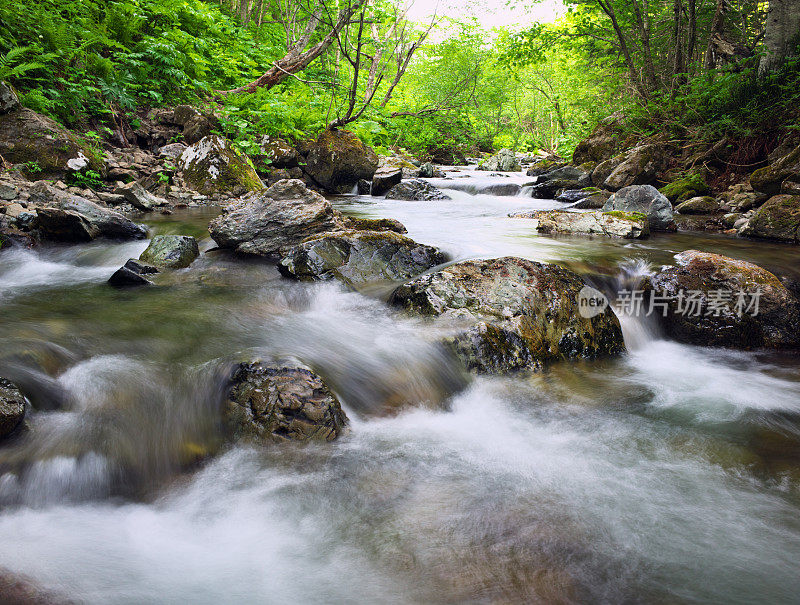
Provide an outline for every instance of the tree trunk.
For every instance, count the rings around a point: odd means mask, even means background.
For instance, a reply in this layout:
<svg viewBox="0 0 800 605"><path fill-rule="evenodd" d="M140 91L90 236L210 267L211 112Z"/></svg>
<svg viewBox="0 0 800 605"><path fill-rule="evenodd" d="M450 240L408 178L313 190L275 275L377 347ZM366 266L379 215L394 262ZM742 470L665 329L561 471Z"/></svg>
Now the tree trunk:
<svg viewBox="0 0 800 605"><path fill-rule="evenodd" d="M766 53L762 58L759 65L759 75L764 76L781 65L787 58L795 54L797 45L800 41L800 0L770 0L764 39L764 44Z"/></svg>
<svg viewBox="0 0 800 605"><path fill-rule="evenodd" d="M705 56L704 65L705 69L712 69L716 67L716 59L714 43L715 38L721 37L724 29L724 21L726 9L725 0L717 0L715 13L711 25L708 44Z"/></svg>

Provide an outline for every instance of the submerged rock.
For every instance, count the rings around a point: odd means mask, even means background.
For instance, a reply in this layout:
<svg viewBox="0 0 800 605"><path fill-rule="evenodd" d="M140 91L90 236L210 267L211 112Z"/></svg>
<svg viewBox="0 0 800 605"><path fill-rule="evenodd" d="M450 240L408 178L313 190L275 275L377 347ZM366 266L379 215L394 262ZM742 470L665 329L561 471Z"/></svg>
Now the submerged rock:
<svg viewBox="0 0 800 605"><path fill-rule="evenodd" d="M14 384L4 379L0 378L0 440L4 439L12 433L22 424L25 414L26 401L24 397Z"/></svg>
<svg viewBox="0 0 800 605"><path fill-rule="evenodd" d="M603 212L619 211L630 213L638 213L646 215L649 220L650 229L655 231L674 230L674 219L672 205L667 198L651 185L632 185L621 189L611 196L602 208Z"/></svg>
<svg viewBox="0 0 800 605"><path fill-rule="evenodd" d="M646 286L663 304L655 313L668 335L682 342L706 346L721 346L741 349L797 347L800 343L800 303L775 275L754 264L719 255L690 250L676 256L678 265L667 269L648 279Z"/></svg>
<svg viewBox="0 0 800 605"><path fill-rule="evenodd" d="M538 220L536 229L541 233L554 234L598 235L630 239L643 239L649 235L649 226L647 217L641 214L616 211L608 212L576 212L557 210L533 212L529 217Z"/></svg>
<svg viewBox="0 0 800 605"><path fill-rule="evenodd" d="M187 148L180 157L180 166L183 172L183 177L189 187L204 195L239 194L264 189L264 186L257 174L249 158L238 150L226 139L217 135L208 135Z"/></svg>
<svg viewBox="0 0 800 605"><path fill-rule="evenodd" d="M517 172L522 170L521 165L514 152L509 149L502 149L495 155L489 158L476 167L476 170L498 172Z"/></svg>
<svg viewBox="0 0 800 605"><path fill-rule="evenodd" d="M386 199L392 199L410 201L420 201L449 200L451 198L432 185L424 181L417 179L411 179L394 186L386 194Z"/></svg>
<svg viewBox="0 0 800 605"><path fill-rule="evenodd" d="M786 195L775 195L758 208L739 232L742 236L777 240L792 243L800 243L800 196Z"/></svg>
<svg viewBox="0 0 800 605"><path fill-rule="evenodd" d="M158 267L177 269L188 267L199 255L199 248L197 240L192 236L170 235L157 235L151 241L148 247L138 258L143 261Z"/></svg>
<svg viewBox="0 0 800 605"><path fill-rule="evenodd" d="M109 278L108 283L115 288L123 288L154 285L146 276L160 272L156 267L135 259L129 259L124 266L119 269Z"/></svg>
<svg viewBox="0 0 800 605"><path fill-rule="evenodd" d="M554 199L565 190L581 189L591 185L591 177L587 172L580 168L572 166L565 166L543 174L539 176L536 183L532 188L532 196L541 199Z"/></svg>
<svg viewBox="0 0 800 605"><path fill-rule="evenodd" d="M307 238L320 233L343 229L343 220L326 199L319 194L307 188L303 182L298 180L282 180L263 192L250 195L223 208L223 214L209 224L210 235L220 247L246 254L265 256L277 256L282 248L297 245Z"/></svg>
<svg viewBox="0 0 800 605"><path fill-rule="evenodd" d="M231 438L258 442L305 441L333 441L345 431L348 420L338 400L319 375L303 365L292 363L284 364L276 363L254 362L240 364L233 374L231 388L223 408L224 423Z"/></svg>
<svg viewBox="0 0 800 605"><path fill-rule="evenodd" d="M420 244L400 234L387 231L343 231L323 234L310 238L289 251L279 264L280 273L288 277L308 280L336 278L351 286L357 286L372 282L407 280L447 261L447 256L434 247Z"/></svg>
<svg viewBox="0 0 800 605"><path fill-rule="evenodd" d="M317 183L327 191L334 193L349 193L360 179L371 180L378 167L379 159L373 149L367 146L352 132L343 130L332 130L326 129L311 146L307 156L306 173Z"/></svg>
<svg viewBox="0 0 800 605"><path fill-rule="evenodd" d="M487 373L499 373L540 367L545 363L561 359L590 358L623 353L625 348L619 322L611 309L607 308L591 317L582 317L579 307L579 294L586 286L578 275L562 267L510 257L489 260L461 262L433 274L425 275L399 287L392 295L391 303L412 312L430 316L443 316L470 322L472 326L447 342L470 370Z"/></svg>

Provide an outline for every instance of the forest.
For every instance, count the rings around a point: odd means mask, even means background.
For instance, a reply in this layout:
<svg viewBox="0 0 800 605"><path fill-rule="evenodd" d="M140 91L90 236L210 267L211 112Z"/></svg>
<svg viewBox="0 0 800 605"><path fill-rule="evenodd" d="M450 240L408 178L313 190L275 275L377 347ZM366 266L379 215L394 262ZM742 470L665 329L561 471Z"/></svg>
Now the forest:
<svg viewBox="0 0 800 605"><path fill-rule="evenodd" d="M800 0L0 0L0 602L19 605L194 604L548 604L621 603L797 604L800 583Z"/></svg>

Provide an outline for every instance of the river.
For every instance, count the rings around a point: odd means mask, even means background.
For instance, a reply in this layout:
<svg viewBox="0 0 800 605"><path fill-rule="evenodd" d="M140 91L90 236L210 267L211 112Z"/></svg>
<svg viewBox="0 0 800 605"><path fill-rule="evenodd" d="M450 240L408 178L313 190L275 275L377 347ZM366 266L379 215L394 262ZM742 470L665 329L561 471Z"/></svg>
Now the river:
<svg viewBox="0 0 800 605"><path fill-rule="evenodd" d="M281 278L273 265L210 251L185 270L165 276L161 288L119 291L104 284L116 268L145 249L147 242L105 243L0 252L0 361L17 382L26 384L41 409L58 397L60 408L30 415L31 439L0 449L0 567L81 603L527 603L531 602L796 603L800 594L800 370L798 355L700 348L664 340L645 318L621 317L629 353L619 359L560 364L535 375L467 378L435 345L439 327L396 313L377 298L348 290L336 283L297 283ZM512 255L565 264L602 288L623 284L691 248L747 259L784 275L798 277L797 248L714 235L661 233L643 241L537 237L528 220L507 218L509 212L560 207L556 201L475 193L488 185L525 182L521 175L502 177L463 171L437 182L453 200L413 203L352 195L332 199L348 215L398 218L418 242L439 246L457 259ZM226 363L253 354L294 356L316 368L339 394L351 422L349 434L332 444L226 448L220 455L197 462L218 440L216 417ZM204 252L214 247L205 230L216 209L189 209L145 218L153 232L198 235Z"/></svg>

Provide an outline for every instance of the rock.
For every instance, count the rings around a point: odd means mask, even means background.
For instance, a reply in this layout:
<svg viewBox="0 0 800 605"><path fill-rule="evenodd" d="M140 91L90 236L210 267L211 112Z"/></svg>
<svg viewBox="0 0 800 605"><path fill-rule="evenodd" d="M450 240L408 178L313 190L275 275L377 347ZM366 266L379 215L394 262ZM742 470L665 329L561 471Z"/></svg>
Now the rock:
<svg viewBox="0 0 800 605"><path fill-rule="evenodd" d="M152 211L155 207L165 206L169 204L167 200L153 195L149 192L138 182L132 182L116 189L115 193L123 196L125 200L135 208L144 211Z"/></svg>
<svg viewBox="0 0 800 605"><path fill-rule="evenodd" d="M540 367L547 362L563 359L589 358L620 354L625 348L619 322L611 309L607 308L590 318L582 317L579 308L579 294L585 285L578 275L561 267L510 257L497 259L461 262L435 273L422 276L398 288L392 295L391 303L412 312L428 316L442 316L469 322L472 326L447 342L469 369L489 373L499 373Z"/></svg>
<svg viewBox="0 0 800 605"><path fill-rule="evenodd" d="M403 168L399 166L387 165L388 166L379 167L373 176L370 191L371 195L376 196L382 195L389 191L393 187L401 182L403 175Z"/></svg>
<svg viewBox="0 0 800 605"><path fill-rule="evenodd" d="M3 207L5 215L11 218L17 218L21 213L25 212L25 208L21 204L17 203L12 203Z"/></svg>
<svg viewBox="0 0 800 605"><path fill-rule="evenodd" d="M588 187L581 189L568 189L561 192L555 199L562 202L569 203L574 203L601 192L600 190L595 188Z"/></svg>
<svg viewBox="0 0 800 605"><path fill-rule="evenodd" d="M188 267L199 255L199 248L197 240L193 237L180 235L157 235L151 241L147 249L140 255L139 259L157 267L176 269Z"/></svg>
<svg viewBox="0 0 800 605"><path fill-rule="evenodd" d="M649 233L648 219L645 215L615 211L611 212L575 212L560 210L535 212L531 218L538 220L537 229L540 233L553 234L599 235L629 239L642 239L648 237Z"/></svg>
<svg viewBox="0 0 800 605"><path fill-rule="evenodd" d="M651 230L657 231L674 230L672 205L666 197L653 187L649 185L632 185L621 189L611 196L602 208L603 212L618 211L630 213L641 213L648 217Z"/></svg>
<svg viewBox="0 0 800 605"><path fill-rule="evenodd" d="M742 191L744 192L737 192L729 197L728 206L733 210L739 212L745 212L754 208L757 208L770 198L768 195L760 193Z"/></svg>
<svg viewBox="0 0 800 605"><path fill-rule="evenodd" d="M223 409L224 423L231 438L262 443L268 442L299 441L333 441L345 431L348 420L337 399L324 382L321 377L305 366L294 363L279 364L275 363L253 362L240 364L232 375L232 386Z"/></svg>
<svg viewBox="0 0 800 605"><path fill-rule="evenodd" d="M21 425L25 415L26 403L25 398L15 386L9 381L0 378L0 440L4 439L12 433Z"/></svg>
<svg viewBox="0 0 800 605"><path fill-rule="evenodd" d="M484 187L478 190L476 194L490 195L507 197L519 195L521 193L522 187L519 185L512 183L503 183L499 184L495 184Z"/></svg>
<svg viewBox="0 0 800 605"><path fill-rule="evenodd" d="M386 199L392 199L410 201L420 201L449 200L451 198L432 185L425 181L418 179L413 179L396 185L386 193Z"/></svg>
<svg viewBox="0 0 800 605"><path fill-rule="evenodd" d="M404 234L408 231L401 222L395 219L385 218L376 219L349 217L344 217L344 224L347 229L370 231L391 231L397 233Z"/></svg>
<svg viewBox="0 0 800 605"><path fill-rule="evenodd" d="M782 183L780 193L783 194L796 195L800 195L800 183L795 181L787 180Z"/></svg>
<svg viewBox="0 0 800 605"><path fill-rule="evenodd" d="M158 149L158 156L173 159L179 159L187 147L185 144L176 142L163 146Z"/></svg>
<svg viewBox="0 0 800 605"><path fill-rule="evenodd" d="M579 209L601 209L612 195L608 192L604 191L600 191L589 196L573 204L570 208Z"/></svg>
<svg viewBox="0 0 800 605"><path fill-rule="evenodd" d="M86 165L102 175L106 172L102 156L99 152L94 151L83 139L69 132L53 120L24 107L0 115L0 155L8 161L19 166L25 170L27 166L35 166L36 170L27 171L31 174L35 173L37 177L58 178L65 176L70 170L67 165L73 160L81 158L85 159Z"/></svg>
<svg viewBox="0 0 800 605"><path fill-rule="evenodd" d="M356 189L358 195L371 195L371 182L364 179L360 179L357 184Z"/></svg>
<svg viewBox="0 0 800 605"><path fill-rule="evenodd" d="M21 107L18 97L14 89L7 82L0 82L0 115L8 113Z"/></svg>
<svg viewBox="0 0 800 605"><path fill-rule="evenodd" d="M730 213L723 215L722 220L723 225L728 229L735 228L736 223L744 216L740 213Z"/></svg>
<svg viewBox="0 0 800 605"><path fill-rule="evenodd" d="M742 236L777 240L792 243L800 243L800 196L784 195L776 195L765 202L761 207L756 210L747 223L739 232Z"/></svg>
<svg viewBox="0 0 800 605"><path fill-rule="evenodd" d="M109 278L108 283L115 288L123 288L153 285L153 283L144 276L159 273L158 268L135 259L129 259L124 266L119 269Z"/></svg>
<svg viewBox="0 0 800 605"><path fill-rule="evenodd" d="M590 174L579 168L572 166L566 166L551 171L539 176L536 183L532 188L532 196L541 199L555 199L563 190L576 189L582 189L591 185L591 178Z"/></svg>
<svg viewBox="0 0 800 605"><path fill-rule="evenodd" d="M211 135L188 147L179 158L184 179L189 187L204 195L237 194L265 189L248 157L239 151L226 139L217 135Z"/></svg>
<svg viewBox="0 0 800 605"><path fill-rule="evenodd" d="M434 164L430 162L426 162L421 165L419 169L419 178L441 178L445 176L444 172L436 168Z"/></svg>
<svg viewBox="0 0 800 605"><path fill-rule="evenodd" d="M100 237L115 239L144 239L147 235L147 229L143 226L135 223L120 213L103 207L79 196L70 195L59 190L45 182L39 181L29 189L31 200L47 206L37 210L37 225L42 238L60 241L87 241Z"/></svg>
<svg viewBox="0 0 800 605"><path fill-rule="evenodd" d="M261 154L269 161L270 165L276 168L291 168L299 165L300 156L298 152L283 139L275 137L266 134L262 139L260 145Z"/></svg>
<svg viewBox="0 0 800 605"><path fill-rule="evenodd" d="M521 166L514 152L509 149L501 149L496 155L492 156L477 166L476 170L498 172L517 172L522 170Z"/></svg>
<svg viewBox="0 0 800 605"><path fill-rule="evenodd" d="M172 122L178 125L183 126L188 123L191 119L201 115L199 111L192 106L183 104L185 105L179 105L174 108L172 116Z"/></svg>
<svg viewBox="0 0 800 605"><path fill-rule="evenodd" d="M306 173L327 191L335 193L349 193L360 179L371 180L378 167L379 159L375 152L367 146L352 132L341 130L325 130L318 138L310 150L307 157Z"/></svg>
<svg viewBox="0 0 800 605"><path fill-rule="evenodd" d="M0 200L9 201L13 200L17 198L19 194L19 189L15 186L11 184L5 183L0 183Z"/></svg>
<svg viewBox="0 0 800 605"><path fill-rule="evenodd" d="M568 165L563 159L557 158L546 158L536 161L526 172L527 176L537 177Z"/></svg>
<svg viewBox="0 0 800 605"><path fill-rule="evenodd" d="M653 144L640 146L628 151L622 160L611 172L603 182L604 188L614 191L633 185L643 185L651 183L659 172L665 169L667 161L666 149L662 146Z"/></svg>
<svg viewBox="0 0 800 605"><path fill-rule="evenodd" d="M185 143L192 145L199 142L211 134L214 129L214 124L206 117L201 115L197 115L190 118L183 126L183 139Z"/></svg>
<svg viewBox="0 0 800 605"><path fill-rule="evenodd" d="M710 214L719 211L720 207L719 203L714 197L708 196L690 198L680 204L674 209L681 214Z"/></svg>
<svg viewBox="0 0 800 605"><path fill-rule="evenodd" d="M711 191L705 180L703 173L698 171L687 174L686 176L671 183L661 188L660 190L672 203L680 203L692 198L708 195Z"/></svg>
<svg viewBox="0 0 800 605"><path fill-rule="evenodd" d="M650 278L645 286L662 302L666 301L666 317L659 308L655 314L660 320L667 335L679 341L702 346L721 346L741 349L797 347L800 343L800 304L775 275L756 265L719 255L690 250L676 256L679 265L667 269ZM753 301L752 294L760 290L757 315L753 316L754 309L747 309Z"/></svg>
<svg viewBox="0 0 800 605"><path fill-rule="evenodd" d="M298 180L282 180L265 191L250 195L223 208L223 214L212 222L209 227L212 237L221 248L231 249L241 253L275 257L283 247L297 245L307 238L321 233L343 229L343 222L341 218L321 195L307 188L303 182Z"/></svg>
<svg viewBox="0 0 800 605"><path fill-rule="evenodd" d="M753 172L750 177L750 184L755 191L765 193L769 195L778 195L781 191L781 186L784 181L788 179L797 179L800 175L800 145L787 154L768 166L764 167Z"/></svg>
<svg viewBox="0 0 800 605"><path fill-rule="evenodd" d="M387 231L341 231L317 235L292 248L280 262L278 268L284 276L304 280L314 280L335 278L353 287L376 282L407 280L447 261L448 257L433 247L420 244L403 235Z"/></svg>
<svg viewBox="0 0 800 605"><path fill-rule="evenodd" d="M623 141L622 134L623 118L621 114L616 113L600 122L589 137L578 143L573 154L572 160L574 164L578 165L588 162L603 162L614 156L621 147Z"/></svg>

